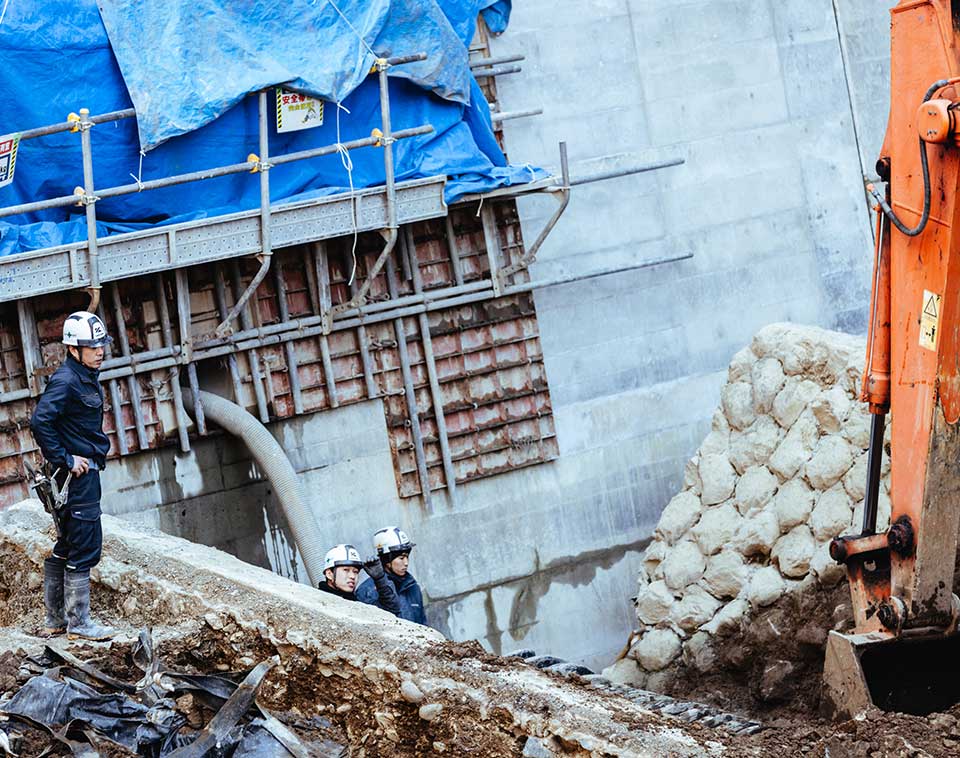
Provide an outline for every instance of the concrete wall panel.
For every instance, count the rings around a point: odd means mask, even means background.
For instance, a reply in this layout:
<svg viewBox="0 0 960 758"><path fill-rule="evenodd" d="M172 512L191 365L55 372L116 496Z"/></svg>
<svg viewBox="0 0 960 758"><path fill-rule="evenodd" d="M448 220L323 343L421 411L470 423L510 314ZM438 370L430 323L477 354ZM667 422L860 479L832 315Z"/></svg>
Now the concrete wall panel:
<svg viewBox="0 0 960 758"><path fill-rule="evenodd" d="M454 639L478 638L492 651L528 647L598 666L611 662L632 629L634 581L639 556L662 508L681 484L683 464L707 431L729 357L767 322L789 320L860 332L865 326L872 242L861 172L871 169L885 128L889 0L877 7L868 0L696 0L596 0L570 4L531 0L514 5L511 27L491 44L492 54L525 53L522 73L497 80L500 109L544 108L543 116L504 122L506 144L513 162L556 167L558 139L567 140L574 176L677 155L686 165L574 190L570 206L531 269L535 281L691 253L687 261L536 291L538 322L561 456L556 461L461 485L457 508L438 495L432 513L398 495L382 403L365 402L275 424L272 430L292 457L328 542L351 541L367 552L371 531L393 522L408 530L418 544L411 565L427 592L431 621ZM253 562L301 576L273 496L240 444L227 438L200 441L186 459L166 448L148 459L133 455L105 473L105 509L222 546ZM525 237L531 242L555 207L549 199L531 198L518 203Z"/></svg>

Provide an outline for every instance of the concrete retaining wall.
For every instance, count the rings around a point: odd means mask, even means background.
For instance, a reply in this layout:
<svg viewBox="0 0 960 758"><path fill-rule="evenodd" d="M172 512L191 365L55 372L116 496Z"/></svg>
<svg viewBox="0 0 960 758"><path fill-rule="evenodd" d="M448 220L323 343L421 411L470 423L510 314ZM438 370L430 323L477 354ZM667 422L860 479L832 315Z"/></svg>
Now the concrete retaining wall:
<svg viewBox="0 0 960 758"><path fill-rule="evenodd" d="M871 248L869 221L860 178L871 145L879 145L885 120L887 13L864 0L831 0L651 2L647 0L603 0L563 4L532 0L515 4L511 28L492 43L494 55L518 51L527 55L523 73L499 80L501 109L545 108L541 117L506 122L506 139L512 160L555 165L557 139L568 140L574 173L582 174L666 155L682 156L686 165L628 179L576 188L570 207L543 249L533 279L580 273L683 253L695 256L679 263L537 291L535 296L561 455L557 462L462 486L462 507L455 513L440 499L433 514L397 499L381 409L372 403L276 425L274 432L296 459L329 540L363 543L370 531L389 522L404 525L419 543L412 567L430 596L434 624L457 638L476 637L493 650L529 646L597 666L608 662L623 645L634 623L629 602L641 552L664 506L682 485L683 466L708 430L729 359L763 324L792 320L855 332L865 328ZM169 451L107 471L107 509L224 547L250 560L285 571L291 550L268 493L244 453L228 442L207 441L183 460ZM553 204L532 199L521 207L525 238L533 240Z"/></svg>

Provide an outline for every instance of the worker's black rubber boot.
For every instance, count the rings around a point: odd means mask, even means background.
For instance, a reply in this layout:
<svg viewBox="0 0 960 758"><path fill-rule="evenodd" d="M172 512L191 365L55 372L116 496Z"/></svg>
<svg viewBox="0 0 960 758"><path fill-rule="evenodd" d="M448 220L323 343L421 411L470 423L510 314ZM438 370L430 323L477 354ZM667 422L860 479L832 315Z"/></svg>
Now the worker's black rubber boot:
<svg viewBox="0 0 960 758"><path fill-rule="evenodd" d="M67 637L71 640L79 639L98 640L104 640L112 638L116 631L109 627L98 624L91 619L89 614L90 602L90 574L89 570L75 572L69 571L65 572L64 585L64 594L67 619Z"/></svg>
<svg viewBox="0 0 960 758"><path fill-rule="evenodd" d="M45 617L43 632L44 636L52 636L62 634L67 631L67 622L64 610L64 562L51 557L44 560L44 595Z"/></svg>

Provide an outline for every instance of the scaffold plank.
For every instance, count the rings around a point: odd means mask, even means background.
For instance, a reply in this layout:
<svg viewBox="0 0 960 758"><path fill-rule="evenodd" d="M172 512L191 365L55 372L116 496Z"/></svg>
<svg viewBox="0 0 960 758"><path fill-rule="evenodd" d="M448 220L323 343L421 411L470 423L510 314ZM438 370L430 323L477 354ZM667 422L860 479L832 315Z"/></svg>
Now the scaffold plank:
<svg viewBox="0 0 960 758"><path fill-rule="evenodd" d="M106 282L219 260L258 254L261 249L259 208L247 211L99 239L100 279ZM356 206L356 230L362 232L384 228L388 224L385 189L379 187L272 206L270 228L274 249L351 234L354 230L354 202ZM88 286L90 277L86 243L73 243L0 258L0 302ZM444 216L448 212L443 197L445 176L425 178L396 184L398 221L403 224Z"/></svg>

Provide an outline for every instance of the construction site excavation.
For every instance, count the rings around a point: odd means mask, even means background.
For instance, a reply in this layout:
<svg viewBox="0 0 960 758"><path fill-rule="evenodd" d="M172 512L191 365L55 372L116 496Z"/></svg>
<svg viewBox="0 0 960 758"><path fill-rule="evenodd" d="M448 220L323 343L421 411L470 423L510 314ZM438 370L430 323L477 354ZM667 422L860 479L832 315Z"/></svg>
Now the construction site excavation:
<svg viewBox="0 0 960 758"><path fill-rule="evenodd" d="M0 757L159 758L679 757L942 758L960 755L960 244L952 241L960 213L960 0L846 0L551 3L541 0L296 0L284 5L193 0L0 1L0 657Z"/></svg>

